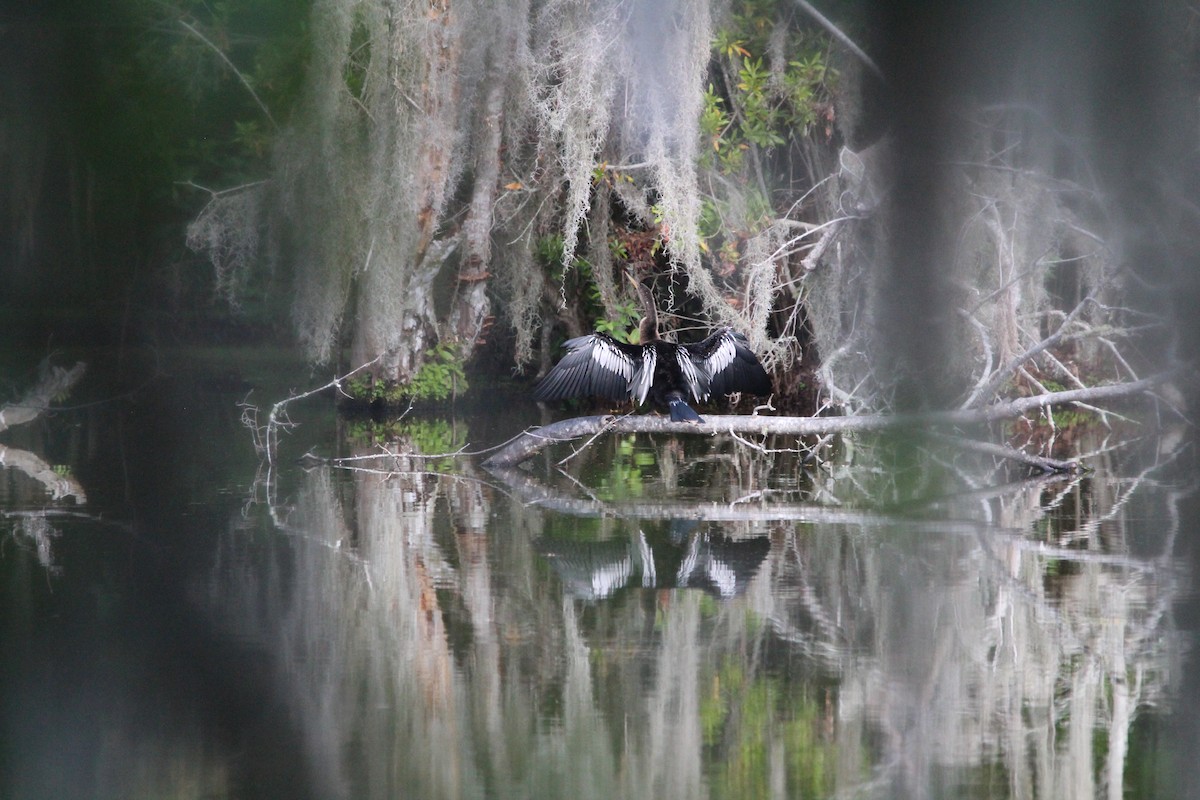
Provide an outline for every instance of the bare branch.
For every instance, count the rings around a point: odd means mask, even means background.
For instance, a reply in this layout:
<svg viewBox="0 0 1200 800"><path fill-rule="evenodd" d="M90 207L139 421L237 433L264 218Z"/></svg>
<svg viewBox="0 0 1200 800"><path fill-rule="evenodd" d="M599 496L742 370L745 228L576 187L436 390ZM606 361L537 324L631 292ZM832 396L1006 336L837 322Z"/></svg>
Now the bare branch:
<svg viewBox="0 0 1200 800"><path fill-rule="evenodd" d="M216 52L221 59L235 74L247 90L273 127L278 131L279 127L265 104L258 95L244 74L234 65L223 51L193 26L184 20L180 20L180 24L203 43Z"/></svg>
<svg viewBox="0 0 1200 800"><path fill-rule="evenodd" d="M979 403L984 402L990 397L1021 367L1036 355L1056 345L1065 337L1067 326L1076 319L1091 300L1091 295L1085 298L1067 315L1054 333L1027 349L997 371L985 385L976 389L960 407L964 409L976 407Z"/></svg>
<svg viewBox="0 0 1200 800"><path fill-rule="evenodd" d="M278 433L280 429L290 428L292 424L287 416L286 407L291 403L311 396L332 388L341 389L341 382L377 363L385 354L380 355L319 387L288 397L273 404L265 425L259 425L257 421L258 408L245 402L241 404L242 410L242 423L252 431L256 449L265 456L268 465L273 465L277 449Z"/></svg>
<svg viewBox="0 0 1200 800"><path fill-rule="evenodd" d="M869 56L847 35L822 14L806 0L794 0L797 5L815 21L824 28L839 42L858 58L878 77L882 80L886 80L883 72Z"/></svg>
<svg viewBox="0 0 1200 800"><path fill-rule="evenodd" d="M483 463L487 467L506 467L520 463L551 444L609 431L616 433L661 433L703 435L732 434L736 433L766 435L771 434L803 436L872 431L901 428L927 428L933 425L963 425L988 423L1020 416L1026 412L1044 407L1125 397L1145 393L1178 372L1172 371L1134 382L1047 393L993 404L982 409L964 409L908 415L868 415L837 417L814 417L707 415L701 423L673 422L657 415L632 415L616 418L610 415L569 418L525 433L510 442ZM1049 465L1048 460L1039 463L1040 468Z"/></svg>

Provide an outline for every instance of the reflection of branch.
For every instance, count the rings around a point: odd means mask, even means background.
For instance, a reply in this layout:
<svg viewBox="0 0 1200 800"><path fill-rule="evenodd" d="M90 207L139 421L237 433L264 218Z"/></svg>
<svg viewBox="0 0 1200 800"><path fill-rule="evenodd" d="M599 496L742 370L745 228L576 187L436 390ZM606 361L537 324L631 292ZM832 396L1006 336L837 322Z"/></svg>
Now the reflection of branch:
<svg viewBox="0 0 1200 800"><path fill-rule="evenodd" d="M41 363L39 382L19 400L0 408L0 431L35 420L49 408L52 401L68 392L83 375L86 369L84 362L79 362L69 370L49 364L48 360ZM48 464L34 453L0 445L0 468L9 467L15 468L42 484L54 500L72 498L79 503L86 503L86 495L81 485L72 477L60 475Z"/></svg>
<svg viewBox="0 0 1200 800"><path fill-rule="evenodd" d="M12 467L22 472L42 484L50 494L53 501L71 497L78 503L86 503L86 494L80 483L73 477L60 475L48 464L36 455L27 451L0 445L0 467Z"/></svg>
<svg viewBox="0 0 1200 800"><path fill-rule="evenodd" d="M890 514L864 510L835 508L813 503L762 503L758 504L711 502L672 498L611 502L569 496L539 480L527 471L511 467L489 467L488 471L507 486L524 504L578 517L613 517L668 520L692 520L734 522L756 522L792 520L810 523L917 528L923 531L953 535L974 535L985 530L989 536L1022 535L1025 529L1003 528L976 521L920 518L907 514Z"/></svg>
<svg viewBox="0 0 1200 800"><path fill-rule="evenodd" d="M1033 467L1044 473L1066 473L1080 471L1080 466L1077 461L1067 461L1031 455L1015 448L989 442L978 441L958 436L935 434L938 438L948 442L959 448L1019 462Z"/></svg>
<svg viewBox="0 0 1200 800"><path fill-rule="evenodd" d="M702 423L672 422L663 417L648 415L575 417L525 432L484 462L485 467L507 467L520 463L551 444L594 434L606 429L618 433L731 434L736 433L793 435L798 436L874 431L903 428L925 429L933 425L964 425L986 423L1018 417L1029 411L1049 406L1130 396L1146 392L1176 373L1168 372L1137 381L1041 394L993 404L982 408L908 415L863 415L843 417L782 417L723 415L707 415ZM1039 467L1045 469L1051 465L1046 459Z"/></svg>
<svg viewBox="0 0 1200 800"><path fill-rule="evenodd" d="M19 519L13 532L13 536L21 547L31 545L39 563L51 576L61 573L61 568L55 565L53 554L53 540L61 535L59 530L52 526L44 516L28 516Z"/></svg>

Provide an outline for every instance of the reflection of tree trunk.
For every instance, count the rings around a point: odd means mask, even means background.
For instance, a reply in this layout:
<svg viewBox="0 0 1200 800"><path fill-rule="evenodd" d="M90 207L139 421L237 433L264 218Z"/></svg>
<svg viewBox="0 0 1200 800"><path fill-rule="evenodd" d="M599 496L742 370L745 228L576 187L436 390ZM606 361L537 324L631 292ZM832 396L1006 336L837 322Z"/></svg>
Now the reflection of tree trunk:
<svg viewBox="0 0 1200 800"><path fill-rule="evenodd" d="M458 585L462 600L468 611L474 644L471 660L476 690L471 696L483 728L483 733L493 743L496 763L508 763L507 738L505 734L504 693L502 679L504 664L494 600L496 593L488 551L487 525L489 506L479 483L455 480L447 489L454 525L460 575Z"/></svg>
<svg viewBox="0 0 1200 800"><path fill-rule="evenodd" d="M700 597L697 592L664 596L664 634L656 665L656 681L648 697L649 717L645 742L638 742L646 756L641 765L646 770L644 783L630 796L690 799L704 796L702 761L703 740L700 719Z"/></svg>

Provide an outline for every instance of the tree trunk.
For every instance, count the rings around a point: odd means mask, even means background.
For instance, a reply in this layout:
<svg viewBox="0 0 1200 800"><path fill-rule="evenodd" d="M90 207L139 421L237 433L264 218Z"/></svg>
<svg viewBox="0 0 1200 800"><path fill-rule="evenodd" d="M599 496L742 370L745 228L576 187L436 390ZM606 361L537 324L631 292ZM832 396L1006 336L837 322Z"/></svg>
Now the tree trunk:
<svg viewBox="0 0 1200 800"><path fill-rule="evenodd" d="M459 66L462 43L450 0L430 3L418 19L399 3L391 4L392 23L387 38L389 88L376 97L373 110L374 166L391 177L371 206L373 218L368 224L374 246L380 250L357 275L354 334L350 356L355 366L383 356L371 367L374 379L390 384L408 384L422 367L426 352L436 343L438 330L434 298L434 281L458 241L437 237L454 174L455 132L461 93ZM413 49L420 50L420 62L413 64Z"/></svg>
<svg viewBox="0 0 1200 800"><path fill-rule="evenodd" d="M503 110L505 87L504 81L494 81L488 88L485 104L478 161L475 175L474 192L462 233L465 249L458 274L453 307L450 314L449 327L459 343L461 357L468 358L477 344L490 310L487 289L491 251L492 212L499 181L501 158ZM496 59L497 64L506 64L509 58L502 56Z"/></svg>

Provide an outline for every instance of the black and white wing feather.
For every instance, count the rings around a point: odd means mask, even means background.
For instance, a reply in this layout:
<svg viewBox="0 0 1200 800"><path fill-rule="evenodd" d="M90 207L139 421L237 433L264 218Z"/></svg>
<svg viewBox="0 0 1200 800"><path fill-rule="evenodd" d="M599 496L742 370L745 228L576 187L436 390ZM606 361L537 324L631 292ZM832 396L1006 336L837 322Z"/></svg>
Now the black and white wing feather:
<svg viewBox="0 0 1200 800"><path fill-rule="evenodd" d="M712 395L720 396L737 392L746 392L758 395L769 395L772 391L771 381L745 337L731 328L725 327L715 332L701 342L685 346L701 378L699 386L701 396L706 398Z"/></svg>
<svg viewBox="0 0 1200 800"><path fill-rule="evenodd" d="M595 397L617 401L633 398L639 404L644 401L653 376L655 356L652 348L622 343L603 333L594 333L567 341L564 346L568 352L539 383L533 393L535 400L550 401L572 398Z"/></svg>
<svg viewBox="0 0 1200 800"><path fill-rule="evenodd" d="M695 402L700 402L707 398L709 379L702 359L698 359L694 353L686 346L677 347L675 354L683 381Z"/></svg>

